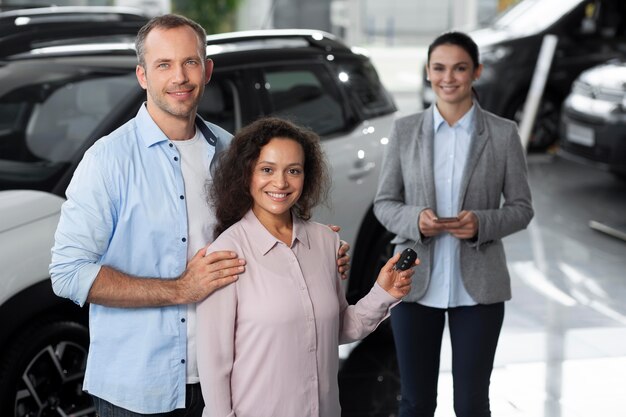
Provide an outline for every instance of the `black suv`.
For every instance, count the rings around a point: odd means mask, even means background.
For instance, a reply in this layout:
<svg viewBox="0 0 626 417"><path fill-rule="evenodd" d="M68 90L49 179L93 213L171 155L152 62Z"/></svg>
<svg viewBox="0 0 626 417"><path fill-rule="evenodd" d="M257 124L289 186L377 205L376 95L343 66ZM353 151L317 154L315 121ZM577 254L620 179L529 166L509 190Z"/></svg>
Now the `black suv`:
<svg viewBox="0 0 626 417"><path fill-rule="evenodd" d="M480 79L474 84L482 107L497 114L517 121L521 120L524 105L544 36L548 34L557 35L558 41L536 122L529 143L530 147L544 148L554 143L559 135L559 117L561 104L569 92L573 81L583 70L613 58L618 57L626 52L626 2L621 0L523 0L499 16L487 27L469 33L479 46L484 69ZM434 99L432 91L424 75L422 99L425 106L429 105Z"/></svg>
<svg viewBox="0 0 626 417"><path fill-rule="evenodd" d="M70 39L71 30L49 27L42 38L33 30L22 33L22 41L9 33L0 39L0 247L0 417L93 415L90 398L80 391L88 346L87 311L53 295L47 272L54 232L67 185L86 148L134 116L146 97L135 77L136 59L132 39L136 29L121 30L119 25L110 22L108 34L103 26L98 38L78 29L79 39ZM203 117L233 132L263 114L283 116L315 130L321 137L333 174L332 206L316 212L316 220L342 225L342 236L353 246L353 276L363 278L350 280L347 289L352 302L372 286L381 253L387 251L389 236L375 219L371 209L383 149L394 118L395 106L367 56L352 50L331 35L317 31L282 31L239 32L208 37L207 53L215 61L215 70L198 110Z"/></svg>

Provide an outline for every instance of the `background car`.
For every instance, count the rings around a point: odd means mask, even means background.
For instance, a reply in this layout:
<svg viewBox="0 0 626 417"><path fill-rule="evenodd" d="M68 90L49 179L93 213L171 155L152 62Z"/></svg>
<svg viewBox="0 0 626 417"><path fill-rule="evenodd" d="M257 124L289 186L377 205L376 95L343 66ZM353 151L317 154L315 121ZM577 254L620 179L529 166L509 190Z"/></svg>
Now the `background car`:
<svg viewBox="0 0 626 417"><path fill-rule="evenodd" d="M506 118L521 121L524 105L533 75L543 38L547 33L558 36L558 42L529 144L531 148L543 149L554 143L558 137L559 115L562 102L569 92L573 80L585 69L622 55L626 49L626 2L622 0L523 0L499 16L487 27L469 33L479 46L481 61L485 65L481 77L474 85L482 107ZM426 107L435 99L424 74L423 80L422 101Z"/></svg>
<svg viewBox="0 0 626 417"><path fill-rule="evenodd" d="M563 135L560 142L560 155L576 161L594 165L609 171L626 180L626 57L624 59L611 61L583 72L574 83L571 92L564 102L561 122Z"/></svg>
<svg viewBox="0 0 626 417"><path fill-rule="evenodd" d="M0 416L15 417L54 415L94 415L90 399L81 389L88 344L87 311L53 295L47 271L54 234L66 188L85 150L97 140L133 117L146 97L135 77L136 58L132 43L118 38L105 40L81 34L80 39L69 39L61 28L57 39L53 30L40 39L31 31L22 34L28 41L0 37L0 247ZM352 301L372 286L382 251L386 251L389 238L371 213L382 153L397 109L367 56L344 45L331 35L316 31L262 31L208 36L208 53L215 63L215 71L197 110L203 117L233 132L261 115L283 116L315 130L321 137L332 171L331 205L315 212L315 220L342 225L342 237L353 245L353 268L347 290Z"/></svg>

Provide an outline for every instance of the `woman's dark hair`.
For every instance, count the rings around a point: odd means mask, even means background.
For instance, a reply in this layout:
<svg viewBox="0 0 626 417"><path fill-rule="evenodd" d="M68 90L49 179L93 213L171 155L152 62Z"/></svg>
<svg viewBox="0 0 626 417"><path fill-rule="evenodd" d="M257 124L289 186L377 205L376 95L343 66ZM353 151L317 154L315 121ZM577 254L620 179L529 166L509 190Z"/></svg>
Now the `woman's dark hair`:
<svg viewBox="0 0 626 417"><path fill-rule="evenodd" d="M453 32L446 32L438 37L429 45L427 59L427 65L430 64L431 53L439 46L444 45L454 45L459 47L466 51L472 60L474 69L478 68L480 63L479 58L479 50L477 45L466 33L451 31Z"/></svg>
<svg viewBox="0 0 626 417"><path fill-rule="evenodd" d="M429 45L427 59L427 66L429 66L432 52L439 46L444 45L451 45L458 46L468 53L473 63L473 70L476 70L480 66L479 53L479 49L476 43L466 34L461 32L451 31L452 32L447 32L439 36ZM479 97L477 92L472 85L471 89L475 100L479 102Z"/></svg>
<svg viewBox="0 0 626 417"><path fill-rule="evenodd" d="M214 172L209 194L216 215L217 223L214 229L215 237L242 218L253 206L253 199L250 193L250 186L253 169L259 157L262 148L274 138L283 138L293 140L302 146L304 155L304 182L302 194L292 209L294 214L304 220L310 219L312 209L317 205L326 201L330 184L330 178L319 138L314 132L278 118L269 117L260 119L243 128L234 136L228 150L219 156L217 168Z"/></svg>

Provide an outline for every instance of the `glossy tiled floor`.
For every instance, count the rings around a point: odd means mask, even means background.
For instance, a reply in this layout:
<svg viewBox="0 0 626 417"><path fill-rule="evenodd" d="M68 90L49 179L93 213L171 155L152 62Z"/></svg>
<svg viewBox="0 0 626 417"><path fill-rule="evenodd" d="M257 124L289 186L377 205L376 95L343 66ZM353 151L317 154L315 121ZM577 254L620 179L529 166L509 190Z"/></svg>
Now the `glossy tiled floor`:
<svg viewBox="0 0 626 417"><path fill-rule="evenodd" d="M536 215L528 229L504 239L512 278L513 299L506 303L506 313L491 383L492 416L500 417L626 417L626 242L596 231L589 227L590 220L626 228L626 181L620 181L609 174L546 154L531 154L528 159L530 179ZM399 386L393 343L387 328L371 336L351 351L339 376L344 417L369 416L384 417L396 416ZM396 97L401 112L406 113L417 107L416 96L417 73L413 77L401 60L425 50L416 48L395 53L386 48L372 51L372 58L381 72L381 76ZM445 340L442 354L437 417L453 417L449 341Z"/></svg>
<svg viewBox="0 0 626 417"><path fill-rule="evenodd" d="M619 417L626 416L626 280L626 243L593 230L588 226L590 220L626 225L626 182L615 179L611 175L546 155L531 155L528 160L536 215L529 228L505 240L514 296L506 305L506 314L491 384L492 415L500 417L584 417L588 416ZM359 345L352 351L340 376L344 416L397 416L398 380L392 340L384 331ZM449 343L446 339L443 350L437 417L453 417Z"/></svg>

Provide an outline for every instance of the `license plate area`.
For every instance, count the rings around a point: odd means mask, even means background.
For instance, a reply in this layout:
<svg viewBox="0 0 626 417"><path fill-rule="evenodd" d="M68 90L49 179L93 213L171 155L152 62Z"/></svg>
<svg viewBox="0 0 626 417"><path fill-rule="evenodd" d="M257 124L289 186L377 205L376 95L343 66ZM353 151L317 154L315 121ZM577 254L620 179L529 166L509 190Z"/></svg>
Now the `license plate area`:
<svg viewBox="0 0 626 417"><path fill-rule="evenodd" d="M569 142L575 143L582 146L591 147L595 145L595 133L593 129L588 127L573 123L567 123L566 128L566 137Z"/></svg>

